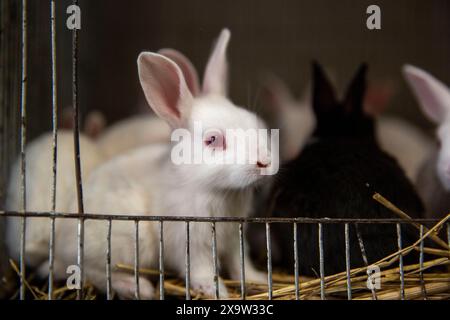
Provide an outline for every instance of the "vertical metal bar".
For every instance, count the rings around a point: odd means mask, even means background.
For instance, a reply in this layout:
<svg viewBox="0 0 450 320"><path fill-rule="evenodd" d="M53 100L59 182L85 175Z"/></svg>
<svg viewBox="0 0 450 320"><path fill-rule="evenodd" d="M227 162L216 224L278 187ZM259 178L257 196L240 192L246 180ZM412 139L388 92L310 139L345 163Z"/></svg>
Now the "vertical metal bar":
<svg viewBox="0 0 450 320"><path fill-rule="evenodd" d="M78 213L84 213L82 181L80 158L79 129L79 107L78 88L79 90L78 81L78 53L79 49L78 44L79 37L77 28L74 28L72 32L72 99L74 119L74 129L73 133L75 161L76 187L77 193ZM77 291L77 299L82 299L83 295L84 265L84 218L80 218L78 222L77 239L78 244L77 261L80 271L80 290ZM73 5L78 5L78 0L73 0Z"/></svg>
<svg viewBox="0 0 450 320"><path fill-rule="evenodd" d="M6 117L7 119L7 107L8 103L7 96L8 87L7 72L7 62L9 57L6 42L7 38L5 31L0 34L0 65L2 65L0 79L0 102L1 120L0 118L1 126L0 130L2 150L0 164L1 169L0 184L0 199L3 199L5 195L5 184L7 173L8 159L8 155L10 151L6 137L8 132L9 132ZM5 17L10 14L7 8L7 3L4 1L0 3L0 29L4 31L7 18ZM0 224L0 229L4 223L3 220Z"/></svg>
<svg viewBox="0 0 450 320"><path fill-rule="evenodd" d="M112 300L112 291L111 270L111 241L112 223L112 219L108 219L107 234L107 242L106 263L106 269L107 285L106 283L107 290L106 295L107 293L107 300Z"/></svg>
<svg viewBox="0 0 450 320"><path fill-rule="evenodd" d="M219 282L218 271L218 263L217 252L216 231L216 227L215 222L211 222L212 238L212 251L214 270L214 275L215 295L215 299L219 299L219 285L218 280Z"/></svg>
<svg viewBox="0 0 450 320"><path fill-rule="evenodd" d="M1 71L0 78L0 108L1 116L0 120L1 124L0 131L0 142L3 150L0 155L0 166L1 170L0 177L0 201L4 198L5 188L4 188L7 172L5 168L7 164L7 155L9 151L7 146L6 137L7 130L6 113L6 96L7 86L6 75L7 63L6 63L8 55L5 43L6 37L5 32L0 33L0 64L2 67L0 70ZM0 29L3 31L7 13L9 14L6 8L6 2L4 1L0 3ZM3 222L2 220L0 223L0 229L2 228Z"/></svg>
<svg viewBox="0 0 450 320"><path fill-rule="evenodd" d="M361 234L359 230L358 224L355 224L355 228L358 241L363 261L366 267L368 267L368 261L363 240ZM376 292L374 286L370 287L372 295L372 300L377 300L377 297ZM369 277L369 269L367 269L368 275Z"/></svg>
<svg viewBox="0 0 450 320"><path fill-rule="evenodd" d="M186 296L186 300L190 300L191 299L190 290L190 228L189 221L186 221L186 225L185 223L186 229L186 254L185 259L186 257L185 266L185 270L186 268L185 274L185 278Z"/></svg>
<svg viewBox="0 0 450 320"><path fill-rule="evenodd" d="M294 248L294 266L295 286L295 296L296 300L299 300L300 293L299 290L299 272L298 243L297 238L298 240L298 230L297 223L293 223L293 234L294 240L293 238Z"/></svg>
<svg viewBox="0 0 450 320"><path fill-rule="evenodd" d="M272 301L273 291L272 268L272 250L271 243L270 224L266 222L266 235L267 255L267 261L268 281L268 299Z"/></svg>
<svg viewBox="0 0 450 320"><path fill-rule="evenodd" d="M83 199L82 182L81 172L80 157L79 132L79 103L78 92L79 88L78 83L78 37L78 30L74 27L72 35L72 98L74 122L74 139L76 179L77 185L76 184L77 195L78 209L80 213L84 213ZM79 1L74 0L72 4L77 5Z"/></svg>
<svg viewBox="0 0 450 320"><path fill-rule="evenodd" d="M164 290L164 239L163 231L164 227L163 222L161 219L159 223L160 225L160 231L159 238L160 236L159 243L159 270L160 290L160 300L164 300L165 293Z"/></svg>
<svg viewBox="0 0 450 320"><path fill-rule="evenodd" d="M77 300L79 300L83 299L84 273L84 223L84 219L80 218L78 222L77 229L77 248L78 246L77 255L77 263L80 269L80 288L77 292Z"/></svg>
<svg viewBox="0 0 450 320"><path fill-rule="evenodd" d="M139 221L135 220L135 244L134 248L135 250L134 261L134 265L135 285L135 299L140 300L140 296L139 275Z"/></svg>
<svg viewBox="0 0 450 320"><path fill-rule="evenodd" d="M26 211L26 156L25 152L26 140L26 113L27 91L27 0L22 0L22 34L21 47L22 51L21 53L22 57L21 68L22 73L21 76L21 104L20 108L21 112L21 141L20 145L21 153L21 188L20 186L22 204L21 209L23 213ZM25 300L25 283L24 283L26 275L25 264L26 218L22 216L21 221L20 252L20 299Z"/></svg>
<svg viewBox="0 0 450 320"><path fill-rule="evenodd" d="M243 230L243 224L242 221L239 225L239 233L240 253L240 268L241 268L240 272L241 280L240 278L241 292L241 300L245 300L246 296L245 275L245 254Z"/></svg>
<svg viewBox="0 0 450 320"><path fill-rule="evenodd" d="M421 290L422 294L424 300L427 300L427 295L425 286L424 281L423 273L424 253L424 243L423 238L422 241L420 243L420 247L419 266L420 269L419 274L421 286ZM424 233L424 229L423 225L420 225L420 238L422 238Z"/></svg>
<svg viewBox="0 0 450 320"><path fill-rule="evenodd" d="M400 279L400 290L401 300L405 300L405 291L404 278L403 259L403 255L399 253L399 259ZM402 244L401 227L400 222L396 224L397 233L398 251L402 250Z"/></svg>
<svg viewBox="0 0 450 320"><path fill-rule="evenodd" d="M51 0L51 5L51 65L52 97L52 127L53 131L52 158L52 171L53 175L52 186L52 211L53 215L56 211L56 195L57 173L57 84L56 61L56 32L55 0ZM53 300L53 283L54 279L53 275L54 259L55 233L55 218L51 217L49 251L49 268L48 291L48 299Z"/></svg>
<svg viewBox="0 0 450 320"><path fill-rule="evenodd" d="M350 250L349 229L349 224L345 222L345 246L346 264L346 268L347 288L347 296L348 300L352 300L352 292L351 281L350 272L351 268L350 261Z"/></svg>
<svg viewBox="0 0 450 320"><path fill-rule="evenodd" d="M318 223L318 232L319 250L319 254L320 274L320 290L321 300L325 300L326 299L325 294L324 271L324 262L323 241L323 236L322 223Z"/></svg>

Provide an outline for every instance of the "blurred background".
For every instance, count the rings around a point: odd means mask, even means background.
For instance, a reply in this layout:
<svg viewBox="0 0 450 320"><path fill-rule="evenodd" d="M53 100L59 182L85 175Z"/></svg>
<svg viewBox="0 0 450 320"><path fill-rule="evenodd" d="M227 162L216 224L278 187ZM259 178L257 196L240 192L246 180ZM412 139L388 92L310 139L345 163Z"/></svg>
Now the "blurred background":
<svg viewBox="0 0 450 320"><path fill-rule="evenodd" d="M194 0L187 1L165 0L155 1L137 0L132 2L104 0L81 0L80 63L80 107L84 116L88 110L97 109L103 112L110 123L136 112L136 107L145 103L137 78L136 57L143 50L155 51L164 47L173 47L187 54L201 73L213 42L223 27L228 27L232 34L229 52L231 67L230 90L233 100L240 105L258 104L258 78L266 72L272 72L286 81L294 92L300 94L309 81L311 60L316 59L332 72L339 87L346 85L358 65L365 60L369 63L369 80L391 83L396 91L387 112L401 115L428 129L430 124L424 119L400 74L400 68L405 63L414 64L427 70L446 83L450 83L450 2L445 0L424 1L420 0L377 1L351 0L332 1L318 0L295 0L273 1L268 0L222 1ZM29 1L29 86L28 105L30 138L51 128L49 0ZM71 33L65 26L67 16L65 12L71 1L57 0L59 101L59 107L71 106ZM381 7L382 30L368 30L366 26L366 9L371 3Z"/></svg>
<svg viewBox="0 0 450 320"><path fill-rule="evenodd" d="M450 0L404 0L388 1L344 0L336 1L314 0L287 0L281 1L259 0L231 1L192 0L188 1L156 0L113 1L109 0L80 0L81 20L79 61L80 81L80 109L83 117L91 110L98 109L112 123L136 112L146 104L138 81L136 63L137 55L144 50L156 51L164 47L176 48L189 56L201 74L213 42L223 27L231 29L232 37L228 54L231 66L230 91L233 101L240 105L258 106L259 78L267 72L272 72L286 81L294 92L300 94L309 82L311 59L317 59L332 73L341 91L360 63L364 61L369 63L369 81L390 84L395 91L387 111L412 121L431 133L432 126L422 115L411 93L401 76L401 65L411 63L427 70L446 83L450 84ZM28 1L29 45L28 58L28 140L51 128L50 0ZM13 141L18 119L19 103L18 96L20 49L20 0L1 0L1 66L2 138L2 187L8 173L7 163L16 152L12 149L5 153L6 143ZM66 28L66 10L72 1L57 0L58 103L60 108L71 106L71 31ZM381 7L381 30L367 30L366 25L366 9L371 3Z"/></svg>

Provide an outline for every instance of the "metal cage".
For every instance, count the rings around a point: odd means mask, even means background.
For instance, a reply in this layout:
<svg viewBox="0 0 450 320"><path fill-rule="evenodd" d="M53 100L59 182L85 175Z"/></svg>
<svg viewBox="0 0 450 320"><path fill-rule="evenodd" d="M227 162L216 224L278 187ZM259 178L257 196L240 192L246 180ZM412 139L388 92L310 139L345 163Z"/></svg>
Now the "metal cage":
<svg viewBox="0 0 450 320"><path fill-rule="evenodd" d="M2 32L2 63L5 67L2 73L2 108L1 112L2 164L1 186L4 191L8 169L13 160L11 155L15 155L15 137L20 137L21 189L22 206L19 212L0 211L0 222L6 217L19 217L21 221L20 259L19 263L20 299L26 299L26 258L25 254L26 240L25 235L27 220L38 217L47 218L51 228L49 251L49 265L48 298L52 299L54 291L53 270L56 219L76 219L78 223L78 249L77 262L83 274L84 254L84 224L86 220L101 220L108 224L107 249L104 256L107 285L106 299L113 299L111 281L111 241L112 227L115 221L134 221L134 257L135 297L139 300L139 222L152 221L159 224L159 294L161 299L165 299L164 234L164 223L169 222L185 223L185 299L191 299L190 284L190 225L197 223L210 223L212 255L214 270L215 298L220 298L218 286L219 272L216 235L216 223L232 223L238 226L238 234L240 246L240 266L241 270L239 287L241 300L247 298L244 259L244 227L248 224L263 224L265 228L267 268L267 299L273 299L273 284L271 226L277 223L291 224L293 232L292 254L295 256L292 271L295 277L294 290L295 299L301 299L301 286L299 275L299 262L301 258L298 253L297 233L303 224L313 224L317 226L318 236L320 271L319 278L321 299L327 299L326 289L330 280L325 276L322 232L325 224L341 224L345 234L346 272L340 277L346 282L346 299L352 299L352 274L365 274L365 269L353 271L350 264L350 253L349 226L356 224L395 224L397 232L398 262L398 276L400 280L398 291L400 299L406 299L402 253L407 249L402 246L401 225L406 224L416 224L420 232L418 241L420 248L420 275L422 290L421 295L426 298L425 282L423 277L424 253L423 238L432 235L432 231L425 228L421 223L438 222L433 220L419 219L412 220L398 219L358 219L262 218L188 217L90 214L84 212L83 201L83 193L80 168L78 77L78 29L72 30L72 98L74 113L74 142L78 212L69 214L56 212L55 207L56 188L57 136L58 129L57 124L57 93L55 1L51 0L51 39L52 109L53 137L53 163L52 210L48 212L30 212L26 210L26 159L25 148L26 144L27 114L27 49L28 45L27 30L27 0L22 0L20 8L20 33L10 33L8 38ZM12 2L3 1L2 6L2 24L8 19L6 7ZM450 226L447 222L447 242L446 246L450 246ZM83 285L77 292L78 300L83 298ZM361 252L364 258L364 242L359 238ZM13 112L10 106L19 106L17 113ZM377 299L376 291L371 289L372 298ZM15 64L15 56L20 56L20 63ZM14 125L19 122L18 136ZM15 41L20 41L20 46L15 46ZM20 55L16 52L20 48Z"/></svg>

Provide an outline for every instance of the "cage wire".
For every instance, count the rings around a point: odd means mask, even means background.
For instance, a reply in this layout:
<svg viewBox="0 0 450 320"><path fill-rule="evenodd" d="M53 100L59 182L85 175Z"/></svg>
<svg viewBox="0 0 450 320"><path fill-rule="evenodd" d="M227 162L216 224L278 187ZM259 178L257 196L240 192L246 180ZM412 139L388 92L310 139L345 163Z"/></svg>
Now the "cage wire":
<svg viewBox="0 0 450 320"><path fill-rule="evenodd" d="M216 227L218 223L232 223L238 226L239 248L240 266L240 277L235 298L242 299L272 299L286 297L297 300L307 297L311 292L324 301L335 289L334 285L341 283L343 287L344 297L350 300L354 298L355 289L361 291L360 282L367 279L366 272L369 266L362 237L357 231L358 242L365 266L351 269L350 260L350 245L349 226L364 224L391 224L396 226L398 251L382 260L385 264L389 259L398 258L398 267L392 271L386 270L386 274L394 274L399 281L398 288L382 294L383 297L392 297L401 299L414 298L427 299L429 292L448 293L449 286L436 290L432 283L426 283L425 270L434 264L424 261L424 238L429 237L448 252L450 245L450 225L443 219L435 228L447 226L447 243L437 237L434 229L427 229L423 224L437 221L429 219L404 219L404 217L388 219L364 219L256 218L153 216L119 214L119 215L84 213L80 160L79 130L79 75L78 70L79 40L79 31L75 28L72 32L72 97L74 124L73 136L78 213L64 213L56 212L56 174L63 174L56 171L57 155L58 110L57 99L58 88L57 73L55 0L50 1L50 16L52 123L53 144L52 149L52 204L50 212L31 212L26 209L26 162L34 160L26 158L26 134L27 122L33 119L27 119L27 67L29 60L27 53L28 44L27 1L6 0L1 2L1 67L0 90L1 116L0 123L1 155L0 198L4 202L10 166L18 153L21 166L21 191L22 207L16 212L0 211L0 234L4 235L4 217L21 217L20 259L18 268L19 288L19 299L26 299L27 259L25 253L27 220L34 218L47 218L50 225L49 268L47 298L51 300L55 297L54 277L53 273L55 238L55 219L77 219L77 263L80 268L82 282L84 269L84 224L86 220L101 220L107 223L107 246L105 254L106 292L106 299L113 299L111 257L112 224L116 221L129 221L134 223L134 265L129 268L134 273L135 285L135 298L140 299L139 281L141 273L146 273L140 268L139 245L139 222L150 221L159 224L159 249L157 274L159 279L159 299L167 298L167 277L164 260L164 223L169 222L185 223L185 260L184 299L191 300L194 294L191 290L191 274L190 228L193 223L209 223L211 230L211 244L214 273L215 298L219 299L219 268L217 248ZM265 226L267 273L267 280L263 292L249 295L245 272L245 228L246 224L261 224ZM290 224L293 230L292 251L294 258L292 285L281 287L274 283L274 272L272 266L272 252L271 225L276 223ZM325 272L323 228L328 224L342 224L345 237L345 259L346 269L342 274L326 276ZM301 257L298 248L298 234L305 223L317 225L319 261L319 270L318 279L303 281L299 272ZM404 247L401 230L403 224L414 224L418 229L418 239L414 246L418 246L420 257L417 269L403 264L403 255L410 247ZM406 272L418 272L420 284L420 293L405 286ZM369 296L358 296L362 298L375 299L380 298L380 292L371 287ZM6 254L1 258L0 271L4 276L8 259ZM85 299L83 282L76 292L76 299ZM444 255L436 264L447 264L449 257ZM6 248L0 247L0 252L6 253ZM388 207L393 205L381 198ZM72 1L76 6L79 1ZM4 246L4 238L0 243Z"/></svg>
<svg viewBox="0 0 450 320"><path fill-rule="evenodd" d="M18 24L20 20L18 19L19 9L18 2L10 0L6 0L0 2L0 70L0 135L1 146L0 151L0 204L3 204L6 196L6 187L9 174L9 169L16 156L18 149L18 113L16 108L11 106L18 106L19 89L20 45L19 47L20 28ZM0 238L0 287L6 288L8 286L4 279L8 276L8 264L6 256L6 248L4 240ZM0 235L5 235L5 219L0 219ZM6 290L0 290L0 298L4 297Z"/></svg>

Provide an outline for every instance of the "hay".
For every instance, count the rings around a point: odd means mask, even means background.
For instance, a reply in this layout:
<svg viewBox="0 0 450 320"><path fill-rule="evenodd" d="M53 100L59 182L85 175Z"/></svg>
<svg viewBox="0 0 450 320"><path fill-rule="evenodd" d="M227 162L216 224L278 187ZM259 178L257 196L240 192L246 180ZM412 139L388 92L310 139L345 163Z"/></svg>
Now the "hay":
<svg viewBox="0 0 450 320"><path fill-rule="evenodd" d="M370 300L375 298L379 300L393 300L402 299L400 269L398 265L399 255L404 256L415 250L420 250L419 244L428 237L442 249L424 247L423 252L435 258L423 262L422 269L420 264L404 265L404 298L410 300L420 299L439 300L450 300L450 268L433 272L434 267L450 265L450 252L449 245L438 236L438 232L450 218L449 214L431 229L424 228L424 235L413 244L389 255L375 263L381 269L380 278L381 288L373 291L367 288L367 267L361 267L350 270L351 295L353 300ZM280 300L292 300L297 297L294 276L273 272L273 299ZM326 299L347 299L347 276L346 272L324 277L324 291ZM300 276L299 281L299 299L313 300L320 299L321 287L320 279ZM184 299L186 292L184 281L169 273L164 273L164 289L166 298ZM268 299L268 283L254 283L246 282L246 300L263 300ZM26 279L22 279L31 298L44 300L48 299L47 284L40 287L32 284L35 275L31 275ZM380 203L402 218L407 220L411 219L409 216L379 194L375 194L373 198ZM229 292L229 299L241 299L240 286L240 281L222 279ZM54 299L76 299L76 291L67 289L62 283L60 287L54 289ZM92 300L102 298L91 284L87 283L84 286L84 299ZM140 274L155 278L160 275L158 270L139 268ZM115 267L119 270L132 274L134 270L133 266L118 263ZM191 299L211 299L191 289ZM15 262L10 260L11 267L20 279L20 273ZM18 295L18 290L10 297L15 300ZM419 228L419 224L411 223ZM159 288L159 284L154 287Z"/></svg>
<svg viewBox="0 0 450 320"><path fill-rule="evenodd" d="M426 272L434 267L450 265L450 252L448 244L438 237L437 233L450 218L450 214L430 229L424 227L424 235L413 244L389 255L375 263L381 270L380 277L381 289L372 291L367 286L367 267L354 268L350 272L350 280L352 291L352 300L369 300L375 298L379 300L392 300L401 299L401 287L400 268L391 266L398 261L400 255L405 256L413 250L420 250L419 245L424 239L428 238L444 249L424 248L424 252L437 258L424 262L422 268L419 263L411 265L404 265L404 298L409 300L418 299L428 299L433 300L450 299L450 272L428 273ZM338 274L327 276L324 280L324 290L326 298L337 299L347 299L347 278L346 271ZM282 274L273 273L273 290L272 295L273 299L291 300L295 298L294 276ZM299 299L320 299L320 279L315 279L299 277ZM169 274L165 274L164 286L166 295L183 298L185 294L184 282L179 279L173 278ZM246 283L247 300L261 300L268 299L268 284ZM380 203L405 220L411 220L409 216L379 194L377 193L372 197ZM229 291L229 299L241 299L240 281L223 280ZM159 270L141 269L142 274L159 275ZM205 299L209 298L191 290L191 296L195 299ZM122 265L116 267L125 271L133 271L133 267ZM421 226L413 222L417 229Z"/></svg>

